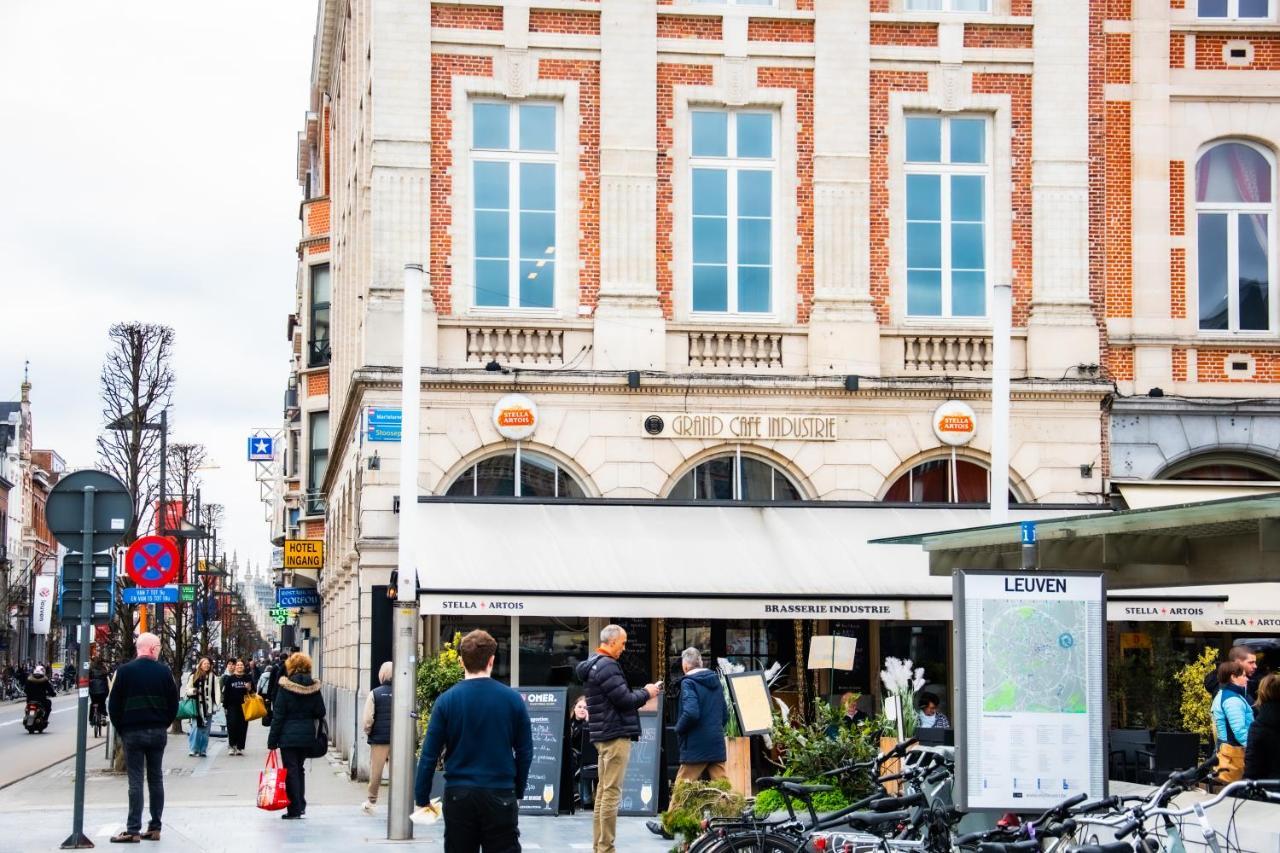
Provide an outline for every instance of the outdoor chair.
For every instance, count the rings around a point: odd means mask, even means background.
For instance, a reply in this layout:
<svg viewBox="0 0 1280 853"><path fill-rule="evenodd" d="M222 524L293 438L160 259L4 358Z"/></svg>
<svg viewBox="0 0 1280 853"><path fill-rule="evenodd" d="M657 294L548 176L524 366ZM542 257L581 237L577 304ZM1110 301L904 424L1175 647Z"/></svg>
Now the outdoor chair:
<svg viewBox="0 0 1280 853"><path fill-rule="evenodd" d="M1111 779L1129 782L1136 782L1140 759L1140 753L1150 752L1152 745L1151 734L1146 728L1140 729L1112 729L1109 734L1109 775Z"/></svg>
<svg viewBox="0 0 1280 853"><path fill-rule="evenodd" d="M1179 732L1157 732L1154 737L1153 749L1140 752L1140 762L1137 781L1144 784L1159 784L1173 772L1187 769L1196 766L1199 753L1199 735L1195 733Z"/></svg>

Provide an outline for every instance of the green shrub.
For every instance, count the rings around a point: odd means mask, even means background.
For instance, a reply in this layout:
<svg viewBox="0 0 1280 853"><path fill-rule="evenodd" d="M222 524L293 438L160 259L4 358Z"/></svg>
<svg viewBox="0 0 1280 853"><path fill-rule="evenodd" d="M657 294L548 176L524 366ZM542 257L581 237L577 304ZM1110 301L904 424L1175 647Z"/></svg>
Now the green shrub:
<svg viewBox="0 0 1280 853"><path fill-rule="evenodd" d="M835 785L847 800L852 801L870 792L869 774L862 772L818 779L822 774L854 762L866 761L876 755L882 730L880 720L873 720L855 727L844 726L842 716L824 702L818 702L815 707L812 722L787 725L775 714L772 736L782 755L783 775Z"/></svg>
<svg viewBox="0 0 1280 853"><path fill-rule="evenodd" d="M786 808L783 796L777 789L769 789L760 793L755 800L754 809L756 816L763 817ZM819 813L827 813L837 811L850 805L852 801L840 790L833 791L816 794L813 799L815 808ZM792 798L792 805L798 814L803 816L806 812L806 808L802 800Z"/></svg>
<svg viewBox="0 0 1280 853"><path fill-rule="evenodd" d="M727 778L705 782L678 781L672 791L668 810L661 817L662 823L667 832L688 844L702 834L701 822L708 817L734 817L740 815L745 807L745 798L733 790ZM683 849L677 844L676 850Z"/></svg>

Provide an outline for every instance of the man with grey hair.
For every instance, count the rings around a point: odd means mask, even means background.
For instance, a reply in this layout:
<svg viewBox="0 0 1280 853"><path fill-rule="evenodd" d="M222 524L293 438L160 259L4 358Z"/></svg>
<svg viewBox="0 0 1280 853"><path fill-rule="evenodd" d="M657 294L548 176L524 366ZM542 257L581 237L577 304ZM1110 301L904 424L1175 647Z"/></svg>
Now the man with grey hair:
<svg viewBox="0 0 1280 853"><path fill-rule="evenodd" d="M659 693L660 686L654 682L636 690L629 689L618 659L626 647L627 635L622 626L609 624L600 632L601 643L595 653L576 667L576 674L585 685L588 713L589 739L596 747L598 755L598 779L593 818L593 853L615 853L616 824L623 779L629 759L631 743L639 739L641 732L638 710Z"/></svg>
<svg viewBox="0 0 1280 853"><path fill-rule="evenodd" d="M675 782L700 780L704 773L712 780L726 778L726 746L724 730L727 712L723 688L717 674L704 667L701 652L696 648L689 647L681 653L682 668L685 675L681 683L678 718L675 725L680 763ZM650 821L647 825L652 832L666 836L659 821Z"/></svg>
<svg viewBox="0 0 1280 853"><path fill-rule="evenodd" d="M163 774L163 755L167 740L167 731L177 714L179 698L176 683L171 669L158 661L161 643L157 635L145 631L136 640L137 658L118 668L108 699L108 711L111 722L123 741L128 779L128 813L126 829L109 840L114 843L138 843L140 839L159 840L164 799ZM141 832L144 769L150 804L150 818L146 833Z"/></svg>
<svg viewBox="0 0 1280 853"><path fill-rule="evenodd" d="M378 673L379 686L369 693L364 708L362 723L370 749L370 774L366 800L362 805L362 810L367 814L372 814L377 802L383 775L383 769L389 760L392 722L392 684L394 669L392 661L382 663Z"/></svg>

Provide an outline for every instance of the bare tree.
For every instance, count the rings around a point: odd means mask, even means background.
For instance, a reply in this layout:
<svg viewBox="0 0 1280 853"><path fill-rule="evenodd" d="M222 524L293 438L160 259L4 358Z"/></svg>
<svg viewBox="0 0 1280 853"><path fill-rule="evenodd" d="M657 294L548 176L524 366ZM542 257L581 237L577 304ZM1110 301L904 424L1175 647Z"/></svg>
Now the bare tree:
<svg viewBox="0 0 1280 853"><path fill-rule="evenodd" d="M190 520L195 514L193 499L199 484L198 472L207 461L207 450L202 444L177 443L168 445L168 477L169 481L166 500L181 501L182 520ZM191 619L191 605L181 602L169 606L173 618L169 620L161 619L157 631L165 641L165 653L176 680L180 681L188 656L192 650ZM186 583L194 578L195 567L190 560L186 540L179 540L182 570L179 577ZM175 720L174 727L177 733L181 733L181 724Z"/></svg>
<svg viewBox="0 0 1280 853"><path fill-rule="evenodd" d="M109 346L101 373L102 412L105 430L98 438L98 452L102 468L122 481L134 498L136 514L121 542L125 547L137 539L139 530L149 529L153 503L157 493L161 438L160 431L146 428L146 424L158 421L161 412L170 404L175 383L171 362L175 337L173 330L167 326L132 322L113 325L108 334ZM133 610L117 598L113 643L119 659L126 660L134 655Z"/></svg>
<svg viewBox="0 0 1280 853"><path fill-rule="evenodd" d="M215 582L222 579L209 574L200 579L197 589L197 603L201 616L199 620L200 636L200 647L207 655L210 648L210 621L208 617L210 613L209 603L216 595ZM224 508L222 504L210 503L201 506L199 525L216 536L216 532L220 527L224 517ZM211 548L208 557L208 570L215 571L214 553ZM212 543L216 548L216 537Z"/></svg>

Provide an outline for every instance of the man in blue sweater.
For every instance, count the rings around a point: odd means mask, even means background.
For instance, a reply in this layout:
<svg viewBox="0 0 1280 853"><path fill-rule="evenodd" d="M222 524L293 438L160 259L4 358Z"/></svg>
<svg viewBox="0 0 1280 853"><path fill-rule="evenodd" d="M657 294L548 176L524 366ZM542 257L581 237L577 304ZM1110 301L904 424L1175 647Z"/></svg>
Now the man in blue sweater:
<svg viewBox="0 0 1280 853"><path fill-rule="evenodd" d="M416 775L415 802L420 808L429 805L434 773L442 753L445 759L444 824L444 853L515 853L519 853L518 805L524 794L532 758L531 722L524 702L517 692L490 678L497 649L495 638L483 630L474 630L462 638L458 650L466 673L465 678L438 698L432 709Z"/></svg>

